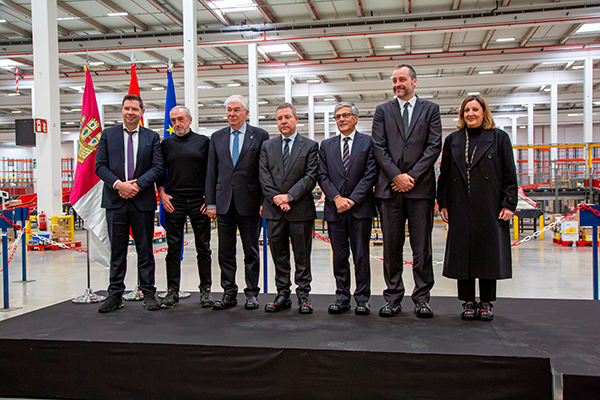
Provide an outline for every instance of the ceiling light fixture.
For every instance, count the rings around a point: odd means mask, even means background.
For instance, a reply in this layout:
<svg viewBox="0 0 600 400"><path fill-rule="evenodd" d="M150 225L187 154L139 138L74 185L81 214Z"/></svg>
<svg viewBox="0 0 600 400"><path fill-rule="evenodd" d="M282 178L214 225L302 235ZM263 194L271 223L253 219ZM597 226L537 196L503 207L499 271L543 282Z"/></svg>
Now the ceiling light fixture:
<svg viewBox="0 0 600 400"><path fill-rule="evenodd" d="M494 71L479 71L478 74L482 75L489 74L494 74Z"/></svg>
<svg viewBox="0 0 600 400"><path fill-rule="evenodd" d="M116 12L112 13L108 13L107 16L114 17L122 16L126 16L129 14L126 12Z"/></svg>
<svg viewBox="0 0 600 400"><path fill-rule="evenodd" d="M385 44L384 49L397 49L402 47L402 45L386 45Z"/></svg>
<svg viewBox="0 0 600 400"><path fill-rule="evenodd" d="M239 87L242 85L239 83L231 83L226 85L229 87Z"/></svg>
<svg viewBox="0 0 600 400"><path fill-rule="evenodd" d="M509 37L511 38L500 38L496 39L496 42L506 42L515 41L515 38L513 37Z"/></svg>

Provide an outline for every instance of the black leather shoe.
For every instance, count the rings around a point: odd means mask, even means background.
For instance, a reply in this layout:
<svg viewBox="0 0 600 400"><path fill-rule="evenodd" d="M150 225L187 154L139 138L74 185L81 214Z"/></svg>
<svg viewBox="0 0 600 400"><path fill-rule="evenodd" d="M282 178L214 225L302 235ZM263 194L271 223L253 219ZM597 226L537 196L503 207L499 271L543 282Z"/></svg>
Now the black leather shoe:
<svg viewBox="0 0 600 400"><path fill-rule="evenodd" d="M310 298L308 297L302 297L298 299L299 311L300 314L311 314L313 313L313 309Z"/></svg>
<svg viewBox="0 0 600 400"><path fill-rule="evenodd" d="M341 314L350 310L351 308L350 301L348 300L336 300L336 301L330 304L328 308L328 312L332 314Z"/></svg>
<svg viewBox="0 0 600 400"><path fill-rule="evenodd" d="M100 313L108 313L114 311L123 307L124 306L122 298L122 296L110 296L106 298L106 299L100 306L98 309L99 314Z"/></svg>
<svg viewBox="0 0 600 400"><path fill-rule="evenodd" d="M268 312L277 312L291 307L292 303L291 299L282 295L277 295L274 300L274 301L265 305L265 311Z"/></svg>
<svg viewBox="0 0 600 400"><path fill-rule="evenodd" d="M358 315L369 315L370 313L370 306L367 301L361 300L362 301L358 301L355 310L355 314Z"/></svg>
<svg viewBox="0 0 600 400"><path fill-rule="evenodd" d="M233 307L237 305L237 299L232 296L228 294L224 294L221 300L218 300L214 301L213 306L213 310L222 310Z"/></svg>
<svg viewBox="0 0 600 400"><path fill-rule="evenodd" d="M161 309L160 305L156 299L154 293L146 291L147 292L143 292L144 295L143 300L143 305L146 310L153 311Z"/></svg>
<svg viewBox="0 0 600 400"><path fill-rule="evenodd" d="M466 302L462 304L463 308L463 310L461 314L461 318L464 320L475 320L477 316L477 312L478 308L476 303L468 302Z"/></svg>
<svg viewBox="0 0 600 400"><path fill-rule="evenodd" d="M433 311L427 302L420 302L415 304L415 310L414 308L415 313L418 318L432 318L434 314Z"/></svg>
<svg viewBox="0 0 600 400"><path fill-rule="evenodd" d="M257 296L248 296L246 300L245 307L246 310L254 310L259 308L259 303L256 297Z"/></svg>
<svg viewBox="0 0 600 400"><path fill-rule="evenodd" d="M393 317L399 313L401 312L402 308L400 304L398 304L391 302L387 302L384 306L380 308L379 312L379 316L382 317Z"/></svg>
<svg viewBox="0 0 600 400"><path fill-rule="evenodd" d="M479 320L488 321L492 321L493 319L493 305L490 303L479 303L478 309L477 312L477 317Z"/></svg>

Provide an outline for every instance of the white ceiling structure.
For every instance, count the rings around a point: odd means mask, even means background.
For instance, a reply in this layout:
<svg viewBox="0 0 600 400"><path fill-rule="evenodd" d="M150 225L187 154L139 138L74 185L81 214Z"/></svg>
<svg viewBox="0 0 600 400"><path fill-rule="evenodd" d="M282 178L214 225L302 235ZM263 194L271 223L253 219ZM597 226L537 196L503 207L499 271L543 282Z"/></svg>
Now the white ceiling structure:
<svg viewBox="0 0 600 400"><path fill-rule="evenodd" d="M600 60L600 2L571 0L397 0L196 0L198 55L197 61L199 126L213 130L224 125L224 100L233 93L248 94L248 42L259 45L258 86L260 124L275 134L274 109L284 98L284 80L288 71L292 78L292 97L306 126L309 96L313 96L316 110L332 109L336 101L354 101L361 113L361 129L369 132L371 118L376 106L392 98L390 76L395 64L413 64L418 74L417 95L440 104L445 133L453 130L461 101L469 93L480 92L488 101L497 120L514 115L527 118L526 104L535 104L535 124L550 124L550 84L558 84L559 125L581 124L583 120L583 59ZM77 131L85 62L89 63L99 103L105 104L104 124L120 121L119 103L129 86L131 59L136 59L138 78L151 128L162 132L167 64L172 59L178 103L184 103L182 0L57 0L58 10L61 127L64 132ZM0 0L0 141L14 142L14 118L32 118L33 53L30 0ZM600 63L593 62L594 98L600 85ZM315 115L316 137L324 131L322 112ZM19 96L15 96L15 63L19 64ZM594 116L594 122L600 122L600 116Z"/></svg>

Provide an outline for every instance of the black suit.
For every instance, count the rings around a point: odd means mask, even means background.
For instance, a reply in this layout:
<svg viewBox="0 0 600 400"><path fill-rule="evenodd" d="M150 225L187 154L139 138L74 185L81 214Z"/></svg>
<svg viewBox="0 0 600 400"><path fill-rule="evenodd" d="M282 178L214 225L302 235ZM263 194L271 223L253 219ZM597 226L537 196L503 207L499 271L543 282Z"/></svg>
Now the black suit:
<svg viewBox="0 0 600 400"><path fill-rule="evenodd" d="M318 183L325 194L324 211L325 219L328 223L328 230L333 252L333 265L336 282L336 300L349 300L351 296L350 289L351 276L349 258L351 248L355 267L356 287L354 295L356 301L368 301L370 296L370 265L369 254L372 217L376 215L373 189L377 175L377 167L373 152L373 143L370 136L355 131L347 173L342 162L341 142L343 135L324 140L321 144L319 154ZM339 213L333 200L338 196L350 199L356 203L347 212Z"/></svg>
<svg viewBox="0 0 600 400"><path fill-rule="evenodd" d="M154 234L154 216L157 204L155 190L155 181L164 173L159 134L141 126L138 133L138 148L134 176L140 190L132 199L122 199L113 185L118 180L125 181L125 151L123 126L121 124L104 130L97 148L95 173L105 182L101 206L106 209L108 232L111 243L111 257L109 295L121 296L125 288L124 279L126 271L127 252L130 228L135 241L138 258L138 266L139 288L144 291L155 292L155 264L152 249L152 241Z"/></svg>
<svg viewBox="0 0 600 400"><path fill-rule="evenodd" d="M225 293L235 298L238 291L235 277L237 268L236 255L237 230L239 229L244 255L246 288L244 290L246 296L257 296L260 290L258 285L260 272L259 251L258 242L261 222L260 211L262 196L259 178L259 158L262 143L270 138L265 130L245 124L246 130L236 165L233 164L230 148L231 127L227 127L213 133L209 151L205 199L207 206L216 206L218 223L219 263L221 271L221 284Z"/></svg>
<svg viewBox="0 0 600 400"><path fill-rule="evenodd" d="M315 186L318 167L318 143L298 134L291 148L287 170L283 166L282 135L263 143L260 158L260 180L264 197L262 215L267 221L268 240L275 266L275 278L278 293L289 298L291 292L290 269L290 255L289 244L290 238L294 252L296 292L299 298L307 296L310 291L311 275L310 260L312 244L312 231L316 214L312 191ZM290 203L290 211L285 212L273 203L273 198L280 194L290 194L293 199Z"/></svg>
<svg viewBox="0 0 600 400"><path fill-rule="evenodd" d="M441 123L438 104L422 100L417 97L407 133L404 129L400 107L397 99L378 106L373 119L372 134L374 142L374 154L380 169L375 192L381 214L384 245L384 277L388 288L383 292L385 301L399 304L403 298L405 291L402 279L403 265L402 251L405 239L404 232L406 219L408 219L410 240L413 256L413 275L416 284L411 297L415 303L429 300L434 281L432 262L431 235L433 224L433 217L435 190L434 164L438 158L441 150ZM391 187L394 177L405 172L414 179L414 187L410 190L402 193L394 191Z"/></svg>

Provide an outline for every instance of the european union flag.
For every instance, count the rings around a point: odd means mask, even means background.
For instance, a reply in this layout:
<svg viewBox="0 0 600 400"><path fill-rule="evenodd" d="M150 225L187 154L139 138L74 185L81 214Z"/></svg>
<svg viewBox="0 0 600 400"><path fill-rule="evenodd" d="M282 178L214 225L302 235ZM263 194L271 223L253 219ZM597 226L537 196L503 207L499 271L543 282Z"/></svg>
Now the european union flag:
<svg viewBox="0 0 600 400"><path fill-rule="evenodd" d="M171 123L170 117L170 113L171 109L177 105L176 101L176 97L174 85L171 68L169 68L167 74L168 83L167 83L165 112L163 140L175 134L174 130ZM162 226L166 229L166 214L161 202L159 210L159 221ZM168 176L168 169L166 173ZM165 191L166 189L166 183L165 185Z"/></svg>

